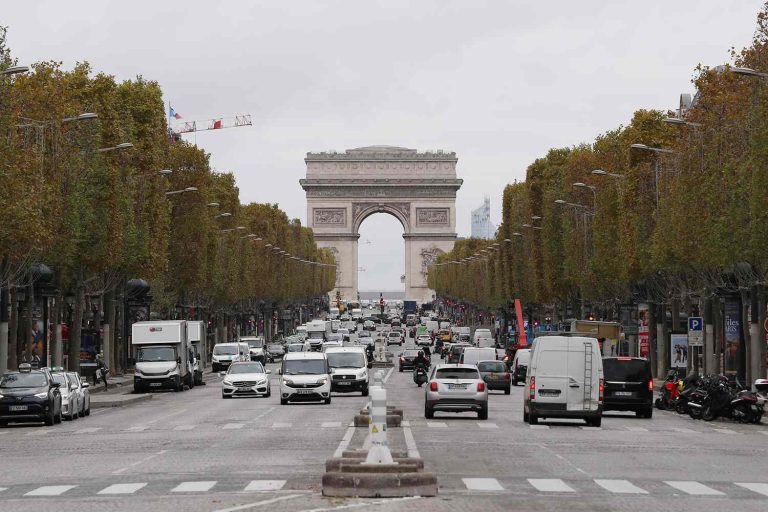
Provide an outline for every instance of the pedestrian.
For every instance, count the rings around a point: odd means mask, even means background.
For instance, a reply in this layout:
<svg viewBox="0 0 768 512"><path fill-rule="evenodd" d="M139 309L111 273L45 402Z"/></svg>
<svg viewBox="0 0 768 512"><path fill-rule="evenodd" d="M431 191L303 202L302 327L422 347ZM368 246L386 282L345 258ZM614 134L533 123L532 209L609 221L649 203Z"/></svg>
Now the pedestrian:
<svg viewBox="0 0 768 512"><path fill-rule="evenodd" d="M100 378L104 380L105 390L108 390L107 374L108 370L107 366L102 359L101 354L96 354L96 371L94 372L93 381L94 387Z"/></svg>

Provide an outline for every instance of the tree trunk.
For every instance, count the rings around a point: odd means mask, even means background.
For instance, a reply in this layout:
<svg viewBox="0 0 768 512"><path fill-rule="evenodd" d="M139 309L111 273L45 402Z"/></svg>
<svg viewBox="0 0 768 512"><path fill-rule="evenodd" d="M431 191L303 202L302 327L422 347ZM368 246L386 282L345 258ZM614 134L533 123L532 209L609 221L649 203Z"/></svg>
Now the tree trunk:
<svg viewBox="0 0 768 512"><path fill-rule="evenodd" d="M17 291L15 287L10 287L9 291L10 299L10 315L8 331L9 332L8 349L8 368L15 370L18 366L18 340L17 336L18 326L18 318Z"/></svg>
<svg viewBox="0 0 768 512"><path fill-rule="evenodd" d="M61 293L58 293L54 300L54 307L52 313L52 321L54 325L53 366L63 366L63 350L62 327L62 321L64 297Z"/></svg>
<svg viewBox="0 0 768 512"><path fill-rule="evenodd" d="M8 370L9 352L9 298L8 289L5 287L0 287L0 375L4 374ZM4 272L2 267L0 269L0 273ZM3 263L3 267L5 266L5 260Z"/></svg>
<svg viewBox="0 0 768 512"><path fill-rule="evenodd" d="M115 334L117 330L115 323L116 316L115 313L115 290L111 289L105 294L103 303L105 314L104 337L103 341L105 356L105 362L109 368L117 369Z"/></svg>
<svg viewBox="0 0 768 512"><path fill-rule="evenodd" d="M70 330L69 348L68 355L68 369L71 371L80 371L80 360L82 325L84 313L84 299L83 272L79 270L75 285L75 300L73 320Z"/></svg>
<svg viewBox="0 0 768 512"><path fill-rule="evenodd" d="M24 328L25 332L23 338L25 345L25 351L26 361L31 362L33 359L33 352L36 352L34 345L33 325L34 321L33 317L34 289L31 279L26 291L24 313Z"/></svg>

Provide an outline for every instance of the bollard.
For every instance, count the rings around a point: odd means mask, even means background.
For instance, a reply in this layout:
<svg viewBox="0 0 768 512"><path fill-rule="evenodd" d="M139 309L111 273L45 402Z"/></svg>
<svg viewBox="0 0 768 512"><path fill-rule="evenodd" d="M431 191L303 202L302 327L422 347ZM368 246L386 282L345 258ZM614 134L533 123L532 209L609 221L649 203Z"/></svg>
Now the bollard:
<svg viewBox="0 0 768 512"><path fill-rule="evenodd" d="M382 370L377 370L374 374L373 386L377 387L382 388L384 387L383 380L384 374Z"/></svg>
<svg viewBox="0 0 768 512"><path fill-rule="evenodd" d="M371 390L371 421L369 429L371 444L366 460L363 464L395 464L392 457L387 443L386 398L386 390L380 387L376 387Z"/></svg>

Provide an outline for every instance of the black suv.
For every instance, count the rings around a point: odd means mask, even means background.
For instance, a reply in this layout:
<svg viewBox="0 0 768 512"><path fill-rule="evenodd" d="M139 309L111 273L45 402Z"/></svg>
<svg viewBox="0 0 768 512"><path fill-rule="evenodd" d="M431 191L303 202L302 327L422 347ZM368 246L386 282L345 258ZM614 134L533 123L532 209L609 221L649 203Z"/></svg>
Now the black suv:
<svg viewBox="0 0 768 512"><path fill-rule="evenodd" d="M0 377L0 426L7 426L8 422L19 422L42 421L48 426L62 422L62 401L59 384L53 381L49 372L45 370L33 370L29 364L21 364L18 371L9 372Z"/></svg>
<svg viewBox="0 0 768 512"><path fill-rule="evenodd" d="M604 411L614 410L625 411L633 411L640 417L651 418L653 411L653 382L650 363L647 359L628 357L609 357L603 359L604 383Z"/></svg>

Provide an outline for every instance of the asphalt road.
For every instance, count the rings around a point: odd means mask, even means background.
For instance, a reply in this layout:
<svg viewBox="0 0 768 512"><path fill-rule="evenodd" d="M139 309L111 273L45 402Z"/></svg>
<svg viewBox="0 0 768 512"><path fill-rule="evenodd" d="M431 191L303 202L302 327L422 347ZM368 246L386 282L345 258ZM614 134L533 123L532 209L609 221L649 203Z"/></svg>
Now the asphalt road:
<svg viewBox="0 0 768 512"><path fill-rule="evenodd" d="M228 511L244 510L307 511L359 509L440 511L549 510L591 511L710 510L768 511L768 428L764 425L740 425L727 422L706 423L658 410L650 421L622 413L604 417L602 429L588 428L582 424L553 421L532 427L522 422L522 387L513 388L512 395L492 394L488 421L478 421L474 414L439 414L428 422L423 417L423 391L411 383L411 373L394 370L386 381L391 403L404 408L405 427L392 432L392 446L399 448L408 431L427 468L438 475L439 497L398 500L349 500L322 498L319 487L325 461L349 441L351 448L361 441L364 429L349 428L354 415L367 401L358 394L334 395L331 405L279 405L275 371L272 398L221 399L219 379L184 393L158 393L151 400L120 408L95 410L91 417L52 427L14 426L0 430L0 508L3 512L60 510L97 511Z"/></svg>

